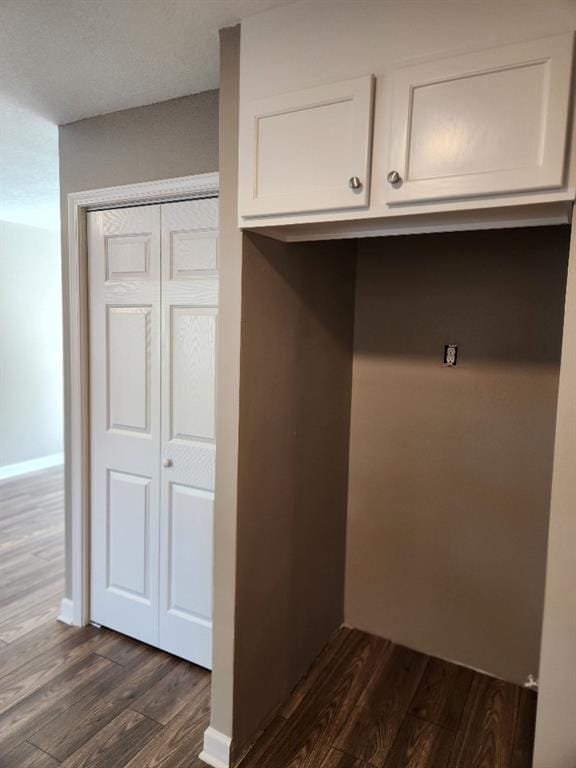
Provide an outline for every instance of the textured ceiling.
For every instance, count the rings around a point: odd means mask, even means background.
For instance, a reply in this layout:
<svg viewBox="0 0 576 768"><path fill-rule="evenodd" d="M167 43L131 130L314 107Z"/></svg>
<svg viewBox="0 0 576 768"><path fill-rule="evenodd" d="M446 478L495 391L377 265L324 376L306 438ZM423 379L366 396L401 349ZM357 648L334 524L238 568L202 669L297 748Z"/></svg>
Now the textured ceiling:
<svg viewBox="0 0 576 768"><path fill-rule="evenodd" d="M56 125L13 103L3 100L1 104L0 121L0 219L53 230L59 229L58 145L58 130Z"/></svg>
<svg viewBox="0 0 576 768"><path fill-rule="evenodd" d="M219 29L274 6L287 4L290 0L0 0L0 218L50 228L58 227L58 170L57 125L100 114L161 101L219 87Z"/></svg>
<svg viewBox="0 0 576 768"><path fill-rule="evenodd" d="M0 66L3 92L12 99L58 124L112 111L156 102L219 87L218 30L245 17L278 5L286 4L287 0L0 0Z"/></svg>

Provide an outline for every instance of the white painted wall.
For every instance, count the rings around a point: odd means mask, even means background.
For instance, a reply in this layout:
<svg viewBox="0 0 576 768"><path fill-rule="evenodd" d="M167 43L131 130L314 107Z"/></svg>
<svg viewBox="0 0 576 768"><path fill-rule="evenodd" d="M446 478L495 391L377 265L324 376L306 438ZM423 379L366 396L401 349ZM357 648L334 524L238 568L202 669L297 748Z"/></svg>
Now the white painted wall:
<svg viewBox="0 0 576 768"><path fill-rule="evenodd" d="M62 399L62 330L61 305L60 240L57 232L0 220L0 478L56 463L60 460L63 448Z"/></svg>

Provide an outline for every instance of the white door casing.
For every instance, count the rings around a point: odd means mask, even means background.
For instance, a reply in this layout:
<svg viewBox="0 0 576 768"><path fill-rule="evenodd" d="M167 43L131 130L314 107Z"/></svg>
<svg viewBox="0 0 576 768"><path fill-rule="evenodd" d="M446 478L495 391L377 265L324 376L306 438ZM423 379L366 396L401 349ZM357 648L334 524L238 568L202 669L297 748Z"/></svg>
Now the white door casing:
<svg viewBox="0 0 576 768"><path fill-rule="evenodd" d="M388 185L387 203L394 204L559 188L564 184L567 125L569 113L572 64L573 34L565 34L426 62L396 69L392 77L391 132L389 171L396 171L402 179L401 183Z"/></svg>
<svg viewBox="0 0 576 768"><path fill-rule="evenodd" d="M199 199L194 201L88 213L91 350L91 447L92 477L91 500L91 618L96 622L165 649L204 666L211 667L212 603L212 539L215 444L215 363L218 290L217 259L218 199Z"/></svg>

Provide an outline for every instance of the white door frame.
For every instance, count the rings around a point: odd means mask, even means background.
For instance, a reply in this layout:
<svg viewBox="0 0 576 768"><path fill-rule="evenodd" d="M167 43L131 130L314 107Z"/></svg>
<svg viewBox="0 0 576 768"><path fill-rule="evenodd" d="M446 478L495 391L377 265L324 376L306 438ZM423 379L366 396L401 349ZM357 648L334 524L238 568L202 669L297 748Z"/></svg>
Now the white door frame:
<svg viewBox="0 0 576 768"><path fill-rule="evenodd" d="M66 623L84 627L90 620L90 427L88 289L88 270L86 228L87 211L167 202L219 195L219 174L215 172L68 194L68 299L69 315L68 328L69 378L70 398L65 410L69 439L65 449L65 466L69 484L67 488L66 509L70 511L70 528L65 532L71 543L71 596L63 598L59 618Z"/></svg>

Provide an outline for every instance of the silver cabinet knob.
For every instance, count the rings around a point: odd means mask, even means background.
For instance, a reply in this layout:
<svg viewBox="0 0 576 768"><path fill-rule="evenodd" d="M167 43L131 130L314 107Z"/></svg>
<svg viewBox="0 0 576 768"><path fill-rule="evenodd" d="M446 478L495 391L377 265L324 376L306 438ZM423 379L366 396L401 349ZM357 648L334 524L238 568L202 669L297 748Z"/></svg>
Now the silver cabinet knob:
<svg viewBox="0 0 576 768"><path fill-rule="evenodd" d="M358 190L362 188L362 183L359 177L357 176L351 176L348 183L350 188L353 190Z"/></svg>
<svg viewBox="0 0 576 768"><path fill-rule="evenodd" d="M392 185L396 185L402 182L402 178L398 172L394 170L390 172L389 172L387 177L387 181Z"/></svg>
<svg viewBox="0 0 576 768"><path fill-rule="evenodd" d="M169 458L165 458L163 461L163 465L165 468L169 468L173 466L173 460Z"/></svg>

